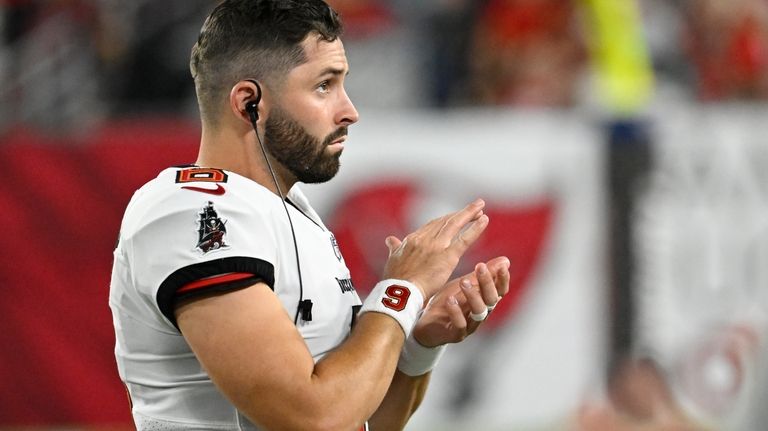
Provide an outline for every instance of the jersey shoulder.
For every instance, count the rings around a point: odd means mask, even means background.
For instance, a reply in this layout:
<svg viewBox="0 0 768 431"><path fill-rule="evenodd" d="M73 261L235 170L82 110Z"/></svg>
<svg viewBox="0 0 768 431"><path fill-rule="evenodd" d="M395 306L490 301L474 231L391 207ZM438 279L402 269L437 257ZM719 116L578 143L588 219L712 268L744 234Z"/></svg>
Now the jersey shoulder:
<svg viewBox="0 0 768 431"><path fill-rule="evenodd" d="M205 208L216 207L227 207L231 216L243 216L249 218L269 218L280 200L259 184L233 173L218 169L191 167L172 167L164 170L155 178L136 191L126 210L121 229L123 235L127 236L140 231L148 225L163 219L188 219L190 210L200 212Z"/></svg>
<svg viewBox="0 0 768 431"><path fill-rule="evenodd" d="M279 211L283 211L279 198L257 183L236 174L218 169L192 167L168 168L137 191L128 206L122 223L119 243L116 252L130 270L130 280L136 291L155 302L165 316L172 320L172 304L182 296L244 285L259 279L272 287L274 283L274 272L281 235Z"/></svg>

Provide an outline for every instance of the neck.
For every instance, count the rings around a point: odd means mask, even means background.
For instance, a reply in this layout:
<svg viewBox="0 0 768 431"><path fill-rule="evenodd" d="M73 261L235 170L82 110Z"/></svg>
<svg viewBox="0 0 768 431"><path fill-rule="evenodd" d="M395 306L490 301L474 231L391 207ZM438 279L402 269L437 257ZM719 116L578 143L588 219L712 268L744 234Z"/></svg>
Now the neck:
<svg viewBox="0 0 768 431"><path fill-rule="evenodd" d="M204 124L202 134L199 152L196 164L202 167L213 167L230 171L253 180L274 193L278 194L272 175L263 154L255 132L252 128L240 127L211 127ZM277 180L283 195L286 195L297 179L278 162L269 156Z"/></svg>

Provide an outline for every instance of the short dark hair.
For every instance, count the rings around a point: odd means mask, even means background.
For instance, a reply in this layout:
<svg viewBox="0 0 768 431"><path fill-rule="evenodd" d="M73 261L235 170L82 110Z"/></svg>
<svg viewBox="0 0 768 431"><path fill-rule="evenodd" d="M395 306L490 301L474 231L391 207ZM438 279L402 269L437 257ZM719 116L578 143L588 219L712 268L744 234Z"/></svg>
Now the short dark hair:
<svg viewBox="0 0 768 431"><path fill-rule="evenodd" d="M241 79L254 78L276 86L288 71L305 61L305 54L300 44L310 33L317 33L319 39L334 42L342 33L343 29L338 13L322 0L224 0L213 10L204 23L197 42L193 47L190 62L190 69L194 79L201 113L204 121L213 119L216 105L222 103L228 90Z"/></svg>

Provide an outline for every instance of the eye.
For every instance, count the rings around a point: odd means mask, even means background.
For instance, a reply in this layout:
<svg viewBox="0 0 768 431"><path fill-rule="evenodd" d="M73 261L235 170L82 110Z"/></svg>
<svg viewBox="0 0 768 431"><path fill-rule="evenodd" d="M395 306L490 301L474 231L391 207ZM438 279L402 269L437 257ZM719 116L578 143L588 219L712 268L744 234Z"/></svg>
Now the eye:
<svg viewBox="0 0 768 431"><path fill-rule="evenodd" d="M327 80L322 82L317 86L317 90L322 93L328 93L330 90L330 81Z"/></svg>

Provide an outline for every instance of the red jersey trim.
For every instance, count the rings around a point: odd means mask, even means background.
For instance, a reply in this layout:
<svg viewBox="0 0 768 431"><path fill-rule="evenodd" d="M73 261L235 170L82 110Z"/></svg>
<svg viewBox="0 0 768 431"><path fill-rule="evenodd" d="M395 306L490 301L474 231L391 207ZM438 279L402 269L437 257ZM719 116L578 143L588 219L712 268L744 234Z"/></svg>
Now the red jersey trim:
<svg viewBox="0 0 768 431"><path fill-rule="evenodd" d="M261 280L274 291L274 268L272 264L260 259L242 256L234 256L197 263L176 270L163 281L157 291L156 300L159 309L164 316L178 329L174 311L178 301L190 298L210 291L222 293L249 287Z"/></svg>
<svg viewBox="0 0 768 431"><path fill-rule="evenodd" d="M232 282L254 277L254 274L248 273L231 273L227 274L224 274L203 279L187 284L179 288L176 292L178 294L190 292L205 288L214 285Z"/></svg>

